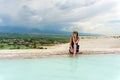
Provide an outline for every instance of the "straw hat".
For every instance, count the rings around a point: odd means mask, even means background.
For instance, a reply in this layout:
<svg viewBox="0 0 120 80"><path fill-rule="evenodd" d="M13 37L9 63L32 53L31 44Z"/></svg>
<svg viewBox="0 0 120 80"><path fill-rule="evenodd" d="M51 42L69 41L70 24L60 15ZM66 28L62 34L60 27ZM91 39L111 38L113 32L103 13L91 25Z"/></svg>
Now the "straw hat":
<svg viewBox="0 0 120 80"><path fill-rule="evenodd" d="M74 30L73 33L78 33L78 31L76 30Z"/></svg>

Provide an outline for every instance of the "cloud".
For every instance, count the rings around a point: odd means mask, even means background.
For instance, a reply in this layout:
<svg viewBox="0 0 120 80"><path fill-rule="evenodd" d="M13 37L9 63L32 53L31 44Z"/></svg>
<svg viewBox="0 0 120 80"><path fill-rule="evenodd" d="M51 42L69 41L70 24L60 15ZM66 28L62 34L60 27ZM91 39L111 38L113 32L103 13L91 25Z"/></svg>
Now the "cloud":
<svg viewBox="0 0 120 80"><path fill-rule="evenodd" d="M75 0L77 1L71 0L61 0L63 1L59 0L54 0L55 2L56 7L62 10L71 10L76 8L87 7L93 5L98 1L95 0L91 0L87 1L85 0Z"/></svg>
<svg viewBox="0 0 120 80"><path fill-rule="evenodd" d="M76 0L0 0L0 26L9 26L14 27L19 26L31 28L36 28L41 30L56 31L65 31L69 32L73 30L74 29L78 29L80 32L101 34L110 35L119 35L120 30L119 26L120 18L120 11L119 9L120 5L120 1L118 0ZM116 31L114 30L117 29Z"/></svg>
<svg viewBox="0 0 120 80"><path fill-rule="evenodd" d="M78 26L78 29L82 30L80 28L84 29L81 31L88 33L92 33L106 35L119 35L120 33L120 29L119 28L120 24L114 24L110 23L112 24L108 23L109 24L105 23L106 24L101 23L87 22L76 22L78 23L73 23Z"/></svg>

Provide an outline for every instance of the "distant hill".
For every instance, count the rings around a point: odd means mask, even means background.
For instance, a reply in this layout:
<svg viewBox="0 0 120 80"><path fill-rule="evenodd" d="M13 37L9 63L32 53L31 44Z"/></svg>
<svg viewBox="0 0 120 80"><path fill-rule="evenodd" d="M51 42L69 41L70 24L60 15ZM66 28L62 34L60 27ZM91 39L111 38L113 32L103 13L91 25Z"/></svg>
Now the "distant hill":
<svg viewBox="0 0 120 80"><path fill-rule="evenodd" d="M47 35L71 35L71 32L57 31L44 30L36 29L38 28L33 28L19 27L15 27L3 26L5 27L0 27L0 31L1 35L3 33L16 34L14 33L21 34L29 34L27 33L32 34L41 34L44 35L42 34ZM101 36L98 34L84 33L79 32L79 35L82 36Z"/></svg>

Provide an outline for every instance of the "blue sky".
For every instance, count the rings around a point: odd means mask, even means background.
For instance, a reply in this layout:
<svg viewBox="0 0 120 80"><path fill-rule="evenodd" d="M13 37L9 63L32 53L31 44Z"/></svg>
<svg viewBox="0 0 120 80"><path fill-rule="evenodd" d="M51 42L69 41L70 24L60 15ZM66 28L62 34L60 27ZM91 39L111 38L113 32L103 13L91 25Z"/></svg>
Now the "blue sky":
<svg viewBox="0 0 120 80"><path fill-rule="evenodd" d="M77 29L79 32L84 33L100 34L107 35L120 35L120 0L0 0L0 27L2 27L9 26L13 28L19 26L27 28L34 28L42 30L54 31L63 31L70 32Z"/></svg>

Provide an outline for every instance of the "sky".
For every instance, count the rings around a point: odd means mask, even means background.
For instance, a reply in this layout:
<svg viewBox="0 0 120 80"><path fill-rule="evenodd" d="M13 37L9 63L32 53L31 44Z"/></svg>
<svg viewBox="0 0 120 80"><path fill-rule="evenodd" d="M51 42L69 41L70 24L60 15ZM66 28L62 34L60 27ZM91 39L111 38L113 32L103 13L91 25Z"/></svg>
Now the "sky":
<svg viewBox="0 0 120 80"><path fill-rule="evenodd" d="M32 29L33 28L41 30L46 31L71 32L74 30L78 30L78 32L83 33L99 34L106 35L120 35L120 0L0 0L0 27L8 28L5 26L8 26L12 28L21 27Z"/></svg>

